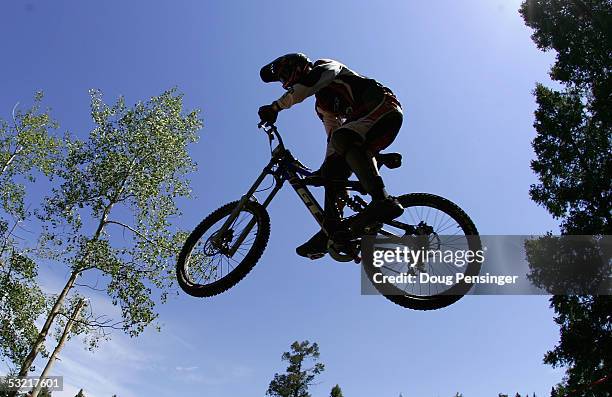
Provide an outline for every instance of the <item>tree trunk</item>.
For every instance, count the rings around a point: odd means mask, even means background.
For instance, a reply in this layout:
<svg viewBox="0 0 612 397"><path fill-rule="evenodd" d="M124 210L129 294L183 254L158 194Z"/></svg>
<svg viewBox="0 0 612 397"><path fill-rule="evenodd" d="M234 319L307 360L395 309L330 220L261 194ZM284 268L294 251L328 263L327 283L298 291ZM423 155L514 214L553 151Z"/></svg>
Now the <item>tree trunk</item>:
<svg viewBox="0 0 612 397"><path fill-rule="evenodd" d="M45 322L30 352L22 364L18 377L26 377L34 361L46 339L51 326L68 293L72 288L81 271L77 270L73 270L70 277L66 283L62 291L58 297ZM104 229L108 215L114 204L112 201L105 209L96 231L93 236L93 240L98 240ZM9 392L8 397L17 397L17 391Z"/></svg>
<svg viewBox="0 0 612 397"><path fill-rule="evenodd" d="M0 173L1 176L4 172L6 172L9 166L13 161L16 157L20 150L15 150L15 152L11 154L11 157L7 160L3 166L2 170Z"/></svg>
<svg viewBox="0 0 612 397"><path fill-rule="evenodd" d="M30 352L23 362L19 372L18 377L23 377L27 376L34 361L41 349L48 334L52 324L64 301L68 293L73 286L80 272L78 271L73 271L71 275L57 299L48 316ZM9 391L9 397L17 397L17 391Z"/></svg>
<svg viewBox="0 0 612 397"><path fill-rule="evenodd" d="M30 397L37 397L42 388L42 380L46 378L57 356L63 347L68 336L70 332L74 322L78 318L83 307L85 303L85 299L80 299L71 316L67 322L66 326L60 339L49 359L39 378L39 382L33 390Z"/></svg>

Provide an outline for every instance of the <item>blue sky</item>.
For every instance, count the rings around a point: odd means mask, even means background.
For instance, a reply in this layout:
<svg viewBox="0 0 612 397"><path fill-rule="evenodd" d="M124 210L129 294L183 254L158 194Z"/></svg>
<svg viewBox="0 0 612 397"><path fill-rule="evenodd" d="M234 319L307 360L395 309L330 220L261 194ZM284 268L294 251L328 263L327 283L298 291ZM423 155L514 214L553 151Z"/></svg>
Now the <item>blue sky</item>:
<svg viewBox="0 0 612 397"><path fill-rule="evenodd" d="M192 178L196 200L180 202L183 213L177 225L189 229L213 209L242 195L268 160L267 142L256 127L258 107L282 95L282 87L260 82L258 68L280 54L302 50L312 58L334 58L392 88L404 106L406 120L392 149L405 154L402 169L384 172L391 193L432 192L452 199L470 214L482 234L538 234L557 229L554 219L528 199L528 186L537 181L529 168L535 104L531 92L536 81L549 83L547 72L554 56L537 51L517 11L520 0L439 0L430 2L404 1L217 2L209 1L143 2L17 1L0 4L0 40L3 52L0 112L5 119L16 102L28 104L34 91L42 89L61 127L84 138L91 127L87 89L100 88L109 102L124 94L128 103L155 95L175 85L184 93L188 108L201 108L204 124L200 142L190 149L200 169ZM139 340L117 334L92 355L75 342L69 343L53 373L65 376L67 391L56 396L73 396L82 386L89 397L192 394L223 397L263 395L274 373L284 368L279 357L294 339L318 341L326 368L312 396L327 396L332 386L339 382L346 396L452 396L458 390L468 397L530 392L544 397L563 374L542 364L542 356L559 338L546 297L492 296L466 297L450 307L434 312L415 312L395 306L383 298L359 295L359 267L325 259L313 262L297 257L293 250L317 229L291 189L284 189L270 206L272 230L270 246L252 273L234 289L213 299L201 300L180 294L159 310L163 332L147 331ZM317 167L324 156L325 136L310 100L280 115L278 125L292 151L307 165ZM57 290L64 282L67 270L45 264L43 282L48 290ZM93 305L113 313L109 300L97 295ZM34 203L45 191L33 186L27 198Z"/></svg>

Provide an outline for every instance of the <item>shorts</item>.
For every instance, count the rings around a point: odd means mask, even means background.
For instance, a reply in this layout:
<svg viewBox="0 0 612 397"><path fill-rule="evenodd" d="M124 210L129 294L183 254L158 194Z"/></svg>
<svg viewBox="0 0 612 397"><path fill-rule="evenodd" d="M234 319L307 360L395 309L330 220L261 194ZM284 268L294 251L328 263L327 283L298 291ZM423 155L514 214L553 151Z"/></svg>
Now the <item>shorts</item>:
<svg viewBox="0 0 612 397"><path fill-rule="evenodd" d="M398 133L402 123L403 115L400 103L392 93L388 90L382 102L366 115L355 120L349 120L329 135L326 153L326 158L338 152L332 147L330 138L336 133L342 133L342 130L350 130L355 133L371 152L377 153L390 145L394 140Z"/></svg>

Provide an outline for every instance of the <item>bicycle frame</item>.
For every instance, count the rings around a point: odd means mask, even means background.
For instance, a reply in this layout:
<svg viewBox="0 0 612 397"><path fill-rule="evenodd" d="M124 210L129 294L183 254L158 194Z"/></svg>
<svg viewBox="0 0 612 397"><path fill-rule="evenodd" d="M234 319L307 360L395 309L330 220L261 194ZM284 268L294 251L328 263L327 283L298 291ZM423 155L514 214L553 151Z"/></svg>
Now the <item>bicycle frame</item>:
<svg viewBox="0 0 612 397"><path fill-rule="evenodd" d="M276 127L273 125L263 129L268 135L271 147L274 139L278 141L276 147L272 150L271 159L248 191L244 194L236 207L218 231L218 236L223 236L236 219L247 200L257 200L254 195L265 178L271 174L276 183L262 204L264 208L268 206L287 180L290 184L322 229L327 233L323 225L324 215L322 207L311 193L307 186L323 186L323 184L305 183L303 177L312 176L313 172L299 162L284 145L283 141ZM247 225L230 249L228 253L232 257L256 223L255 217ZM358 181L343 181L343 186L349 190L365 193L363 188ZM389 223L408 232L414 227L397 221L389 222ZM397 236L390 232L381 229L379 233L389 236Z"/></svg>
<svg viewBox="0 0 612 397"><path fill-rule="evenodd" d="M312 175L313 173L299 162L284 145L282 138L274 125L264 129L268 136L271 146L273 140L277 139L278 143L272 151L271 159L253 184L246 193L242 197L238 204L227 219L218 232L219 236L223 236L236 219L247 200L257 200L254 195L265 178L270 175L274 178L275 182L274 186L262 204L265 209L267 207L282 187L285 181L289 182L298 195L315 219L319 225L323 228L323 210L317 201L307 187L303 182L303 177ZM257 221L253 218L247 225L230 249L228 253L230 256L235 253Z"/></svg>

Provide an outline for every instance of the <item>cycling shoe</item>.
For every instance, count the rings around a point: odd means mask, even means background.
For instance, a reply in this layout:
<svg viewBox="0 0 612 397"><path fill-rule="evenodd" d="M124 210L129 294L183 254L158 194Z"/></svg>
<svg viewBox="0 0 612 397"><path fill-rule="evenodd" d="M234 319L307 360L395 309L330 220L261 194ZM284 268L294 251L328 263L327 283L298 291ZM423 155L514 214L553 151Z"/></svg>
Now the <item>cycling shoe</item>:
<svg viewBox="0 0 612 397"><path fill-rule="evenodd" d="M403 214L404 209L397 199L393 197L389 197L381 200L375 200L368 204L365 209L354 217L348 226L353 233L357 234L364 230L367 227L377 222L388 222Z"/></svg>
<svg viewBox="0 0 612 397"><path fill-rule="evenodd" d="M306 257L310 259L318 259L324 256L327 252L327 247L328 237L326 233L322 230L320 230L306 242L296 248L296 252L299 256Z"/></svg>

